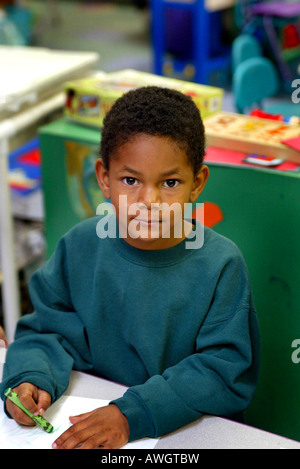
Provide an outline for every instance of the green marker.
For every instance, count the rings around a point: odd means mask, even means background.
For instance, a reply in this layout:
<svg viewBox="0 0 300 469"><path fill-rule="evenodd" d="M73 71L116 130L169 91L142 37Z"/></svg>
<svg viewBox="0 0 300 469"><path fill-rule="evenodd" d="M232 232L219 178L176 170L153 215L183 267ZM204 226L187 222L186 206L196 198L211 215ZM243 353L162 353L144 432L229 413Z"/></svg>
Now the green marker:
<svg viewBox="0 0 300 469"><path fill-rule="evenodd" d="M35 415L30 412L21 402L17 393L10 388L8 388L4 393L7 398L8 398L16 405L47 433L52 433L54 429L52 425L43 417L39 415Z"/></svg>

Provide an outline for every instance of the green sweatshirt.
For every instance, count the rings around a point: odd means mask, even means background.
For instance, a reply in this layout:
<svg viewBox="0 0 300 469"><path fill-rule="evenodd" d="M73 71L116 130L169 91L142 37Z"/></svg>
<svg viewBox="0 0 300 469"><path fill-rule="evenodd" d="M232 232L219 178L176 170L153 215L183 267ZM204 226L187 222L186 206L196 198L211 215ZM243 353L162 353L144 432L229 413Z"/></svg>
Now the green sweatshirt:
<svg viewBox="0 0 300 469"><path fill-rule="evenodd" d="M9 347L0 390L2 399L6 388L16 386L23 382L30 382L50 393L54 402L66 391L72 369L88 372L130 387L122 397L113 401L128 418L130 433L130 441L144 437L157 437L174 430L206 414L211 414L229 417L246 409L253 395L258 375L259 349L259 336L256 314L253 304L247 269L241 253L232 242L211 230L205 227L203 247L196 249L186 249L186 240L169 249L153 251L137 249L131 246L116 233L116 237L99 238L95 232L100 217L93 217L76 225L59 241L55 254L31 277L30 290L35 312L19 319L15 340Z"/></svg>

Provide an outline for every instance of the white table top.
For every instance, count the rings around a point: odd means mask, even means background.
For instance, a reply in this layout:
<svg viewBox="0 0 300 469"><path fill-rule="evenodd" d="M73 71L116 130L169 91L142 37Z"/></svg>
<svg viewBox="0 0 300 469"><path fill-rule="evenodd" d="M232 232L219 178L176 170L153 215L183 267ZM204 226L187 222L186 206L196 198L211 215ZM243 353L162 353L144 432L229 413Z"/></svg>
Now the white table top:
<svg viewBox="0 0 300 469"><path fill-rule="evenodd" d="M26 99L33 102L37 101L37 94L42 91L51 91L52 88L78 76L82 77L85 71L90 71L99 59L99 54L94 52L84 52L60 50L53 50L45 48L18 46L8 46L0 45L0 114L11 106L16 106L20 100Z"/></svg>
<svg viewBox="0 0 300 469"><path fill-rule="evenodd" d="M222 418L211 416L205 416L193 423L185 426L178 430L160 438L154 449L300 449L300 443L295 441L242 424ZM69 386L65 395L105 399L111 400L122 396L126 389L124 386L96 377L84 373L72 372Z"/></svg>

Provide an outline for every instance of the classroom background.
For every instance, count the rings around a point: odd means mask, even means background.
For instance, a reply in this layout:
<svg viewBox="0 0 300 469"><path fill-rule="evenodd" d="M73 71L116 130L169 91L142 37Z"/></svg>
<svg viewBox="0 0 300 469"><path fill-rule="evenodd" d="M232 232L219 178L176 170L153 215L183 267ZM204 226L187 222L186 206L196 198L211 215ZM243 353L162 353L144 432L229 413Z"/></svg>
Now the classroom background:
<svg viewBox="0 0 300 469"><path fill-rule="evenodd" d="M88 1L26 0L0 1L0 284L0 324L5 330L9 341L13 340L16 318L32 311L27 285L32 274L52 253L60 236L76 223L95 214L97 205L103 200L93 170L98 151L103 115L118 96L131 87L154 83L178 88L195 99L204 119L207 136L206 160L210 170L210 180L198 202L204 203L204 224L232 239L241 250L248 266L261 332L261 370L256 394L246 414L246 424L300 441L300 412L298 401L300 374L298 351L300 344L300 245L299 241L300 215L300 7L299 1L223 0L122 0Z"/></svg>

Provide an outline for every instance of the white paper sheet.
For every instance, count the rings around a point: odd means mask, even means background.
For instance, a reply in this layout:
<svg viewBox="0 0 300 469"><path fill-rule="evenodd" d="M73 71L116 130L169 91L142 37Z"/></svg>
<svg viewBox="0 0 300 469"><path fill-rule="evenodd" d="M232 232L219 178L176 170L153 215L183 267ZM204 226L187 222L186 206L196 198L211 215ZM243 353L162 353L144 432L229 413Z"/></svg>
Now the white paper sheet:
<svg viewBox="0 0 300 469"><path fill-rule="evenodd" d="M18 425L14 420L8 418L3 410L3 405L0 404L0 449L51 449L53 443L58 437L61 434L70 427L69 416L77 415L107 405L109 401L104 400L71 396L63 396L58 400L44 414L45 418L53 425L55 431L50 434L38 427L26 427ZM150 449L154 448L158 440L149 438L145 438L140 440L126 444L122 449Z"/></svg>

